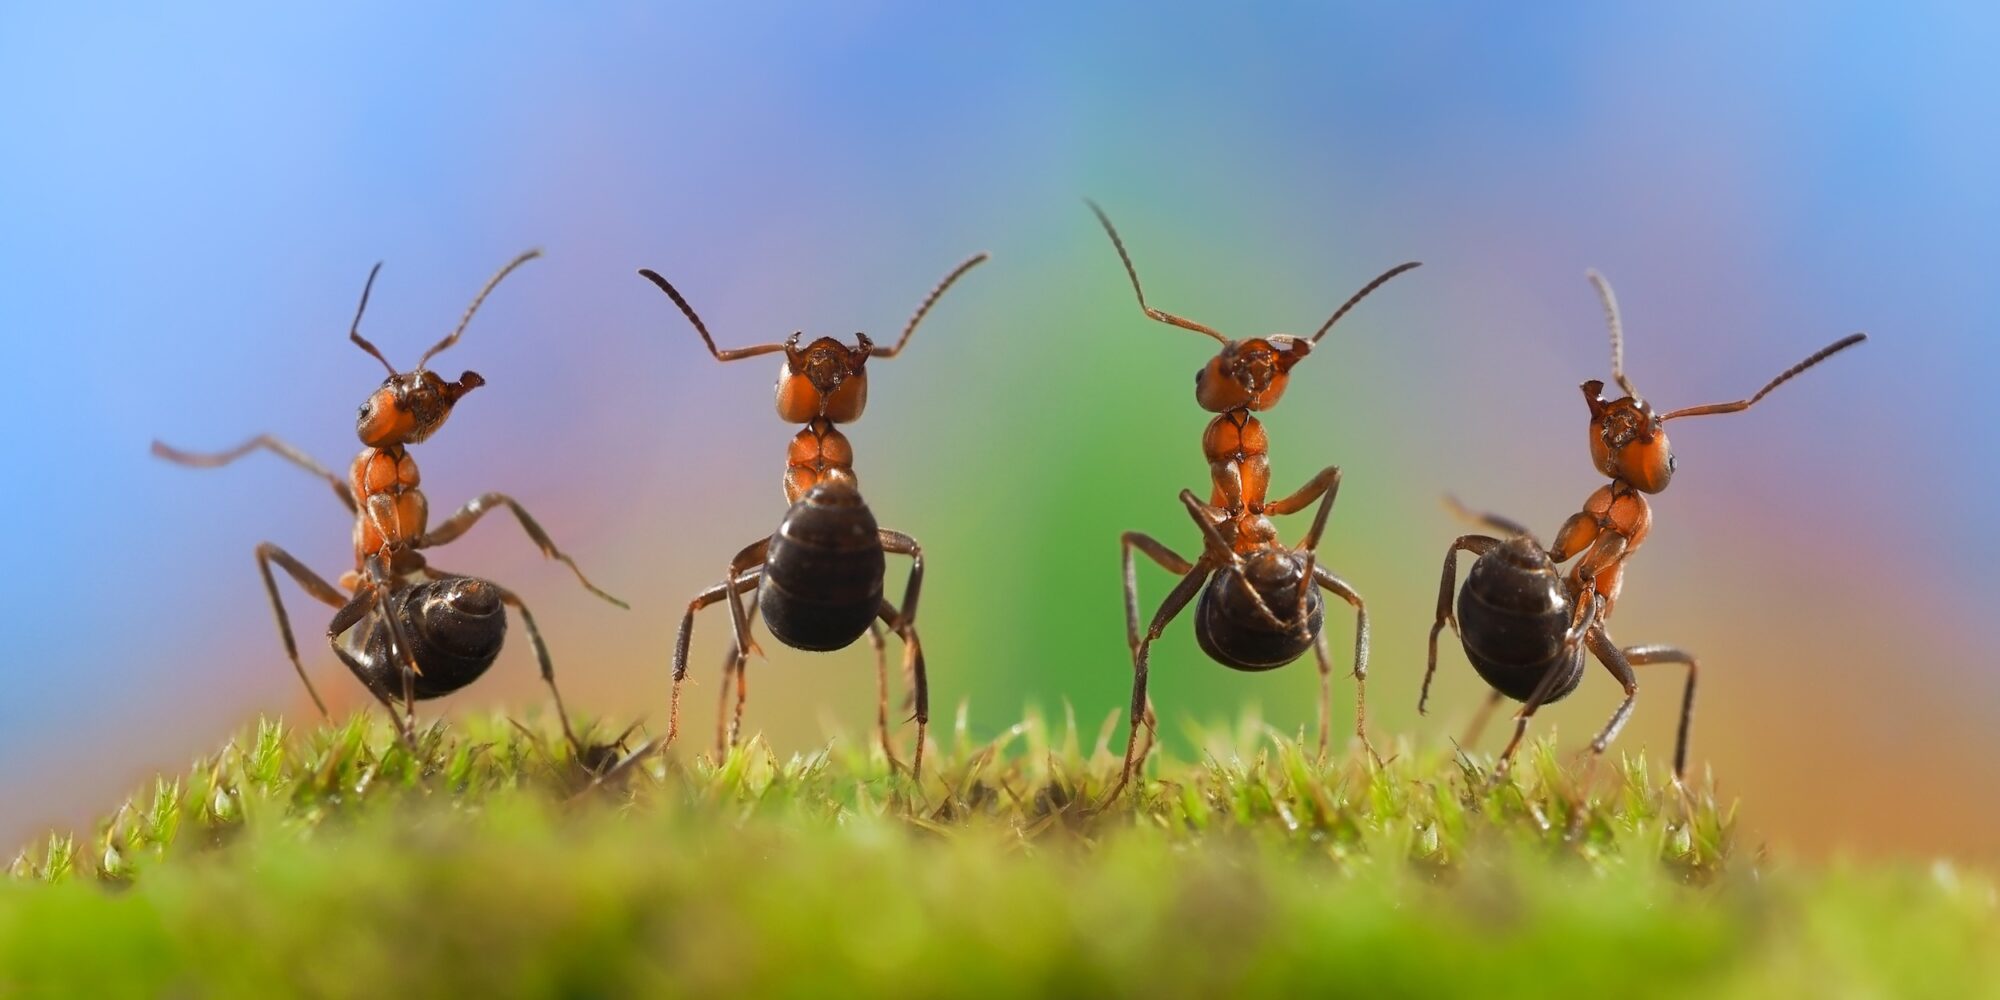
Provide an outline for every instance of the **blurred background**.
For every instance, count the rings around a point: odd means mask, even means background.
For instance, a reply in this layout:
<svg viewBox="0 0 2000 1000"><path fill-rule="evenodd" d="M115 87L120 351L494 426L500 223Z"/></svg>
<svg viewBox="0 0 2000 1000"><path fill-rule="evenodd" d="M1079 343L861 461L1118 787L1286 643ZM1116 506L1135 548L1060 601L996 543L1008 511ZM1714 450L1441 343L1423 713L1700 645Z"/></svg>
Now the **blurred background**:
<svg viewBox="0 0 2000 1000"><path fill-rule="evenodd" d="M1663 408L1737 398L1836 336L1865 329L1872 338L1744 414L1676 424L1680 470L1627 577L1616 637L1685 645L1704 656L1693 751L1762 837L1789 851L1994 856L2000 680L1986 637L1996 536L1978 516L2000 480L1985 399L2000 370L1990 325L2000 248L1997 12L1958 5L1839 12L1814 4L1466 8L1425 4L1198 18L1131 4L1061 12L857 4L748 13L610 5L581 20L509 8L453 13L374 3L324 11L147 12L113 19L44 4L0 11L0 319L10 371L3 507L15 534L0 615L0 842L100 813L160 768L179 769L265 712L312 721L267 612L251 550L270 539L332 578L350 565L349 522L321 484L268 456L202 472L150 459L150 438L207 450L270 431L342 469L355 452L354 409L383 375L343 334L369 265L385 259L364 329L400 366L412 365L498 265L531 245L548 254L509 279L438 368L489 380L416 455L439 514L486 490L511 491L630 613L594 601L502 516L486 520L439 562L507 582L538 612L572 707L664 722L668 647L684 602L781 516L786 427L771 412L772 359L719 366L637 266L669 275L727 346L811 333L893 335L936 279L974 250L995 255L943 301L902 357L875 365L871 409L849 432L873 511L926 546L923 625L941 726L965 703L974 737L992 736L1030 706L1074 708L1087 736L1128 698L1116 541L1129 528L1198 548L1175 492L1205 482L1191 376L1213 352L1205 338L1144 320L1082 197L1097 197L1121 226L1155 304L1241 335L1310 331L1362 282L1405 258L1427 266L1381 289L1320 345L1268 419L1276 491L1336 462L1347 475L1322 557L1361 588L1377 617L1371 705L1378 739L1444 746L1484 693L1455 645L1445 656L1429 718L1413 711L1442 552L1462 527L1438 502L1447 491L1550 533L1595 487L1577 382L1609 376L1604 323L1583 269L1601 268L1623 299L1631 376ZM866 647L812 656L772 644L754 669L750 721L786 752L865 732L875 696ZM1159 646L1154 691L1172 747L1254 705L1285 730L1312 722L1313 666L1238 675L1202 658L1184 618ZM519 635L486 680L428 710L545 712L546 698ZM705 746L727 625L713 610L697 623L688 750ZM1670 752L1679 671L1649 676L1621 749ZM1538 716L1578 748L1617 703L1617 686L1594 667L1578 694ZM329 612L286 587L320 689L349 709L366 700L316 638ZM1149 609L1171 582L1150 566L1140 576ZM1351 643L1350 621L1329 615L1336 651Z"/></svg>

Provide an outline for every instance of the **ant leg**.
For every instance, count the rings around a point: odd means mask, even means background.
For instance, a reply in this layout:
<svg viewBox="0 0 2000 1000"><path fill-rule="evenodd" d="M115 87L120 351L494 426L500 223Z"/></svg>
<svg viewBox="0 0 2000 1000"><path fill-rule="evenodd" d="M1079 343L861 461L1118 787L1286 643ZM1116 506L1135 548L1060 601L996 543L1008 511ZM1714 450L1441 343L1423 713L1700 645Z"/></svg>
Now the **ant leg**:
<svg viewBox="0 0 2000 1000"><path fill-rule="evenodd" d="M732 748L737 745L747 698L747 667L748 655L733 640L730 649L722 664L722 682L719 686L716 731L717 760L721 759ZM744 628L747 634L759 609L753 600L745 616ZM733 719L730 713L732 687L735 693Z"/></svg>
<svg viewBox="0 0 2000 1000"><path fill-rule="evenodd" d="M486 513L496 507L504 506L514 514L524 531L545 556L559 561L568 566L585 588L598 597L629 611L628 603L596 587L583 573L570 556L559 550L547 533L517 501L502 493L490 492L478 496L412 543L412 547L420 549L446 544L462 535Z"/></svg>
<svg viewBox="0 0 2000 1000"><path fill-rule="evenodd" d="M1476 712L1460 744L1461 749L1475 744L1496 707L1505 697L1498 689L1490 691L1487 699Z"/></svg>
<svg viewBox="0 0 2000 1000"><path fill-rule="evenodd" d="M1508 773L1514 755L1523 739L1530 721L1537 710L1547 701L1563 671L1560 667L1547 672L1514 718L1515 726L1512 737L1501 753L1492 776L1496 783Z"/></svg>
<svg viewBox="0 0 2000 1000"><path fill-rule="evenodd" d="M909 556L912 563L899 613L902 619L909 624L914 624L924 567L921 549L917 541L909 535L888 529L879 529L878 533L884 552Z"/></svg>
<svg viewBox="0 0 2000 1000"><path fill-rule="evenodd" d="M1634 707L1638 686L1632 665L1609 637L1600 621L1585 634L1585 643L1624 689L1625 698L1601 732L1591 744L1592 755L1601 757L1628 719Z"/></svg>
<svg viewBox="0 0 2000 1000"><path fill-rule="evenodd" d="M1327 466L1292 494L1265 505L1264 512L1268 514L1281 515L1297 512L1324 495L1323 509L1330 509L1341 480L1341 472L1338 466ZM1316 517L1316 528L1324 524L1324 515ZM1311 536L1316 540L1319 533L1316 529ZM1312 547L1310 542L1305 547Z"/></svg>
<svg viewBox="0 0 2000 1000"><path fill-rule="evenodd" d="M878 612L878 618L902 639L904 646L904 661L906 674L911 678L917 730L911 773L913 779L920 779L927 734L929 697L926 664L915 622L884 599Z"/></svg>
<svg viewBox="0 0 2000 1000"><path fill-rule="evenodd" d="M1370 640L1369 620L1364 600L1348 583L1323 567L1314 567L1314 578L1322 588L1340 597L1354 608L1356 615L1355 647L1352 673L1357 685L1355 732L1368 754L1379 765L1383 762L1367 737L1365 688ZM1330 719L1330 698L1327 693L1325 679L1327 660L1323 627L1315 645L1321 659L1322 671L1321 752L1325 752Z"/></svg>
<svg viewBox="0 0 2000 1000"><path fill-rule="evenodd" d="M878 686L878 708L876 724L878 740L892 771L901 767L889 736L889 700L890 694L885 640L878 622L871 622L865 635L875 655Z"/></svg>
<svg viewBox="0 0 2000 1000"><path fill-rule="evenodd" d="M752 654L763 656L763 651L750 634L749 618L738 598L738 592L731 591L728 596L735 649L746 660ZM760 567L764 562L769 546L768 536L745 547L732 557L725 575L725 580L736 580L754 567Z"/></svg>
<svg viewBox="0 0 2000 1000"><path fill-rule="evenodd" d="M1459 550L1472 552L1477 558L1501 544L1500 540L1481 535L1464 535L1456 539L1448 549L1443 564L1436 618L1429 632L1427 667L1422 683L1419 704L1419 715L1425 714L1429 691L1437 663L1437 642L1439 634L1448 621L1457 633L1453 601L1456 590L1456 563Z"/></svg>
<svg viewBox="0 0 2000 1000"><path fill-rule="evenodd" d="M503 604L512 607L520 616L538 662L541 675L550 690L564 734L579 762L584 762L586 748L575 733L554 676L552 660L545 642L529 609L517 594L490 581L485 581L495 587Z"/></svg>
<svg viewBox="0 0 2000 1000"><path fill-rule="evenodd" d="M1559 528L1547 551L1552 561L1560 563L1576 556L1591 546L1599 536L1602 529L1595 517L1587 512L1579 512L1570 516Z"/></svg>
<svg viewBox="0 0 2000 1000"><path fill-rule="evenodd" d="M1128 653L1136 658L1140 641L1140 609L1134 549L1141 551L1163 568L1177 575L1184 575L1194 570L1194 564L1151 537L1138 532L1126 532L1121 535L1121 549L1128 644ZM1152 749L1155 721L1150 704L1145 705L1146 745L1137 757L1142 762Z"/></svg>
<svg viewBox="0 0 2000 1000"><path fill-rule="evenodd" d="M1513 737L1503 751L1495 770L1495 779L1504 776L1511 765L1512 758L1523 738L1529 720L1537 709L1547 702L1557 682L1566 673L1562 667L1556 667L1545 674L1515 717L1516 724ZM1582 656L1577 644L1590 642L1592 636L1602 634L1602 621L1605 604L1603 595L1594 595L1586 611L1578 616L1578 624L1565 634L1561 647L1565 655ZM1615 733L1615 727L1622 724L1622 716L1629 713L1632 688L1628 688L1628 702L1614 718L1614 724L1610 732ZM1628 668L1625 676L1631 676Z"/></svg>
<svg viewBox="0 0 2000 1000"><path fill-rule="evenodd" d="M345 608L350 598L325 581L285 551L267 542L257 545L256 552L258 566L278 624L285 650L323 719L330 717L326 706L308 677L298 653L294 637L269 564L276 562L310 596L337 609Z"/></svg>
<svg viewBox="0 0 2000 1000"><path fill-rule="evenodd" d="M416 750L414 679L422 673L414 656L415 648L405 633L396 604L397 596L394 592L384 591L381 600L382 617L388 628L391 658L402 662L402 691L406 740L414 754Z"/></svg>
<svg viewBox="0 0 2000 1000"><path fill-rule="evenodd" d="M416 748L413 721L399 710L391 693L370 683L368 674L362 665L340 645L339 637L372 613L381 612L385 618L393 617L381 590L372 580L365 579L358 586L353 596L337 612L327 627L326 636L333 653L382 704L398 731L398 735L413 752ZM391 630L390 654L393 659L401 660L398 646L399 632ZM411 680L406 669L403 673L406 690Z"/></svg>
<svg viewBox="0 0 2000 1000"><path fill-rule="evenodd" d="M1447 507L1458 517L1482 525L1511 537L1533 537L1533 532L1522 524L1504 516L1467 507L1455 496L1447 494L1444 500Z"/></svg>
<svg viewBox="0 0 2000 1000"><path fill-rule="evenodd" d="M1623 686L1625 697L1603 730L1590 744L1590 756L1583 776L1579 782L1579 797L1573 808L1572 817L1565 834L1566 839L1573 839L1579 834L1585 819L1588 800L1588 790L1594 779L1596 769L1609 745L1628 720L1635 704L1638 687L1631 663L1610 637L1600 619L1595 621L1585 635L1585 642L1594 654ZM1688 703L1684 702L1682 741L1676 748L1683 752ZM1677 657L1686 656L1668 647L1658 647L1660 652ZM1687 658L1690 668L1690 699L1692 692L1692 659ZM1601 596L1593 603L1601 608L1603 602ZM1677 786L1680 781L1678 765L1675 774Z"/></svg>
<svg viewBox="0 0 2000 1000"><path fill-rule="evenodd" d="M1136 532L1126 532L1121 535L1121 549L1128 644L1128 654L1136 657L1140 641L1140 609L1134 549L1141 551L1163 568L1179 576L1191 572L1195 565L1152 537ZM1152 749L1155 721L1150 703L1145 707L1146 743L1137 758L1142 762Z"/></svg>
<svg viewBox="0 0 2000 1000"><path fill-rule="evenodd" d="M1235 551L1229 540L1224 537L1215 517L1220 514L1227 521L1227 512L1202 501L1190 490L1183 489L1179 497L1204 537L1204 559L1211 560L1218 571L1227 571L1235 576L1267 624L1275 629L1284 630L1290 627L1275 614L1265 602L1259 590L1248 580L1241 558Z"/></svg>
<svg viewBox="0 0 2000 1000"><path fill-rule="evenodd" d="M672 692L670 698L669 729L664 746L671 746L678 734L680 693L687 671L687 657L694 617L696 612L735 594L746 592L756 587L762 576L762 566L750 572L702 591L689 604L679 627L672 656Z"/></svg>
<svg viewBox="0 0 2000 1000"><path fill-rule="evenodd" d="M1318 759L1323 763L1328 749L1330 734L1330 719L1332 711L1331 679L1332 675L1331 655L1323 627L1319 634L1315 636L1313 646L1318 668L1319 679L1318 726Z"/></svg>
<svg viewBox="0 0 2000 1000"><path fill-rule="evenodd" d="M1164 569L1177 575L1185 575L1193 570L1194 564L1151 537L1137 532L1126 532L1121 535L1121 549L1128 641L1128 648L1135 652L1140 640L1140 613L1134 549L1141 551Z"/></svg>
<svg viewBox="0 0 2000 1000"><path fill-rule="evenodd" d="M1698 666L1694 655L1676 647L1657 644L1650 644L1624 648L1623 655L1632 666L1668 663L1682 663L1688 668L1686 685L1680 715L1674 761L1674 772L1677 782L1683 778L1692 714Z"/></svg>
<svg viewBox="0 0 2000 1000"><path fill-rule="evenodd" d="M302 450L270 435L260 435L234 448L218 453L196 453L180 451L157 440L152 442L151 453L155 456L174 463L193 467L210 468L227 465L257 449L268 450L306 471L328 482L336 496L350 512L359 512L351 486L314 460Z"/></svg>
<svg viewBox="0 0 2000 1000"><path fill-rule="evenodd" d="M1147 631L1133 650L1134 683L1130 711L1130 728L1125 756L1119 779L1103 801L1107 805L1116 800L1130 781L1142 758L1135 756L1142 726L1149 732L1148 752L1152 745L1153 715L1147 695L1148 665L1151 643L1162 635L1166 626L1193 600L1216 570L1206 553L1179 581L1157 610Z"/></svg>
<svg viewBox="0 0 2000 1000"><path fill-rule="evenodd" d="M906 651L904 673L912 687L918 725L917 749L914 760L913 775L920 773L924 741L928 718L927 680L924 676L924 660L915 633L916 617L924 570L923 556L920 545L912 536L889 529L878 529L878 536L885 552L910 556L911 565L901 606L897 610ZM886 753L890 746L886 721L886 702L887 692L886 669L882 667L880 639L871 634L878 651L878 669L881 673L882 712L880 737ZM898 762L891 751L889 757L892 767ZM914 661L908 653L914 648L916 652Z"/></svg>

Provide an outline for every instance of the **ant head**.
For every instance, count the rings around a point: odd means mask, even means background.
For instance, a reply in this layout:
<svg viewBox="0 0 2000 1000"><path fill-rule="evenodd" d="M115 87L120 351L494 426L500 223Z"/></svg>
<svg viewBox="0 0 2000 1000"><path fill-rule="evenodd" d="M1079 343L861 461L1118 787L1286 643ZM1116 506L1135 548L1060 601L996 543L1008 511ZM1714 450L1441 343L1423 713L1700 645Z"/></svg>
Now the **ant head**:
<svg viewBox="0 0 2000 1000"><path fill-rule="evenodd" d="M448 382L434 372L421 369L407 373L393 374L361 405L357 422L357 433L364 445L375 448L417 443L426 439L442 425L461 396L486 383L476 372L465 371L456 382Z"/></svg>
<svg viewBox="0 0 2000 1000"><path fill-rule="evenodd" d="M1222 413L1237 409L1264 410L1276 404L1287 388L1290 369L1310 352L1312 345L1309 340L1281 335L1267 338L1252 338L1226 342L1221 352L1196 374L1195 391L1198 404L1208 411Z"/></svg>
<svg viewBox="0 0 2000 1000"><path fill-rule="evenodd" d="M874 348L866 334L857 334L858 346L850 347L831 337L820 337L801 349L799 333L793 333L784 346L785 359L776 387L776 405L779 416L788 423L805 423L821 417L834 423L850 422L861 416L867 400L866 363Z"/></svg>
<svg viewBox="0 0 2000 1000"><path fill-rule="evenodd" d="M1667 435L1663 429L1663 420L1644 399L1630 395L1607 403L1601 396L1603 382L1592 380L1582 384L1581 388L1591 412L1590 448L1594 465L1604 476L1625 481L1645 493L1659 493L1667 487L1676 466Z"/></svg>
<svg viewBox="0 0 2000 1000"><path fill-rule="evenodd" d="M1614 293L1606 280L1592 269L1586 275L1600 294L1610 331L1613 377L1626 395L1608 403L1602 397L1603 383L1594 379L1580 385L1591 413L1591 453L1598 471L1648 494L1664 491L1677 467L1663 424L1679 417L1737 412L1749 408L1781 384L1836 353L1867 339L1858 332L1827 346L1774 378L1753 396L1739 401L1683 408L1660 415L1636 392L1623 370L1622 325Z"/></svg>
<svg viewBox="0 0 2000 1000"><path fill-rule="evenodd" d="M1394 277L1419 265L1417 261L1398 265L1374 279L1348 299L1309 337L1279 336L1233 340L1214 328L1149 306L1138 276L1123 241L1106 214L1096 203L1085 200L1113 245L1129 278L1142 312L1150 319L1208 336L1223 345L1221 352L1196 376L1196 397L1199 405L1212 412L1224 413L1237 409L1263 410L1277 403L1287 384L1289 371L1342 317L1369 294Z"/></svg>
<svg viewBox="0 0 2000 1000"><path fill-rule="evenodd" d="M399 373L376 346L359 334L358 327L381 263L377 263L368 277L350 332L350 340L382 363L389 373L383 384L362 403L357 420L357 435L366 447L379 448L417 443L426 439L444 423L458 399L486 382L477 372L466 371L455 381L447 381L426 367L432 357L455 344L488 294L515 268L541 253L532 249L509 262L489 281L471 303L455 329L426 352L412 371Z"/></svg>

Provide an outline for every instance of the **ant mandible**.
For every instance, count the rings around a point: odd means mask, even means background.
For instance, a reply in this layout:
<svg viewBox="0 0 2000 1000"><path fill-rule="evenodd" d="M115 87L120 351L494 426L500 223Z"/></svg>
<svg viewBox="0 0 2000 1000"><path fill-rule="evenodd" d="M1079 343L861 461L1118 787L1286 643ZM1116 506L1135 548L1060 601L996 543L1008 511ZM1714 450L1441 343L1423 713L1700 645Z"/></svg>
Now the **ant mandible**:
<svg viewBox="0 0 2000 1000"><path fill-rule="evenodd" d="M783 644L802 651L827 652L845 648L866 634L876 654L878 680L877 736L892 768L900 765L889 737L887 658L877 620L902 639L917 731L911 774L920 778L928 718L927 673L915 620L923 572L922 550L913 536L879 527L857 488L851 443L836 425L859 419L867 401L867 360L897 356L940 296L970 269L988 259L982 252L959 265L930 291L893 346L877 346L863 333L852 348L829 336L802 346L799 331L783 342L720 350L697 313L665 278L648 268L638 271L674 301L718 362L783 352L774 401L781 420L804 425L791 441L783 484L789 508L775 533L743 548L730 561L722 583L699 593L689 604L675 639L667 746L677 738L680 700L695 613L721 600L729 602L734 643L725 665L718 719L718 756L735 744L747 698L747 657L763 651L750 637L751 618L761 609L770 633ZM885 552L909 556L912 565L900 607L884 598ZM725 723L730 675L736 680L735 715ZM757 596L746 614L739 596L753 590Z"/></svg>
<svg viewBox="0 0 2000 1000"><path fill-rule="evenodd" d="M1268 502L1268 439L1254 412L1276 405L1288 385L1289 372L1352 307L1389 280L1420 265L1412 261L1393 267L1355 293L1309 338L1280 335L1232 340L1214 328L1148 306L1131 257L1106 213L1093 202L1087 202L1116 249L1144 314L1153 320L1210 336L1224 347L1195 377L1195 397L1201 408L1217 414L1204 432L1202 445L1211 473L1211 496L1205 504L1189 489L1179 495L1205 540L1201 556L1192 562L1146 534L1126 531L1121 540L1128 645L1135 666L1130 728L1123 769L1106 801L1117 798L1152 747L1155 718L1147 693L1150 645L1198 593L1194 627L1199 646L1215 662L1241 671L1265 671L1288 665L1312 647L1320 666L1319 747L1323 756L1330 737L1332 659L1322 630L1324 610L1317 588L1324 588L1355 608L1356 632L1352 672L1357 688L1355 735L1373 756L1366 732L1365 680L1369 645L1368 615L1363 599L1351 585L1317 562L1315 551L1340 486L1340 468L1329 465L1293 494ZM1181 578L1141 634L1135 549ZM1300 511L1319 500L1312 527L1296 547L1283 546L1269 517ZM1144 751L1138 749L1142 727L1148 736Z"/></svg>
<svg viewBox="0 0 2000 1000"><path fill-rule="evenodd" d="M343 574L336 588L275 544L260 543L255 555L288 658L324 718L328 711L303 667L271 566L277 564L310 596L338 610L325 633L334 653L388 710L405 742L415 746L414 701L448 695L478 679L497 658L505 632L504 605L520 614L569 743L587 767L595 756L574 733L556 686L550 654L530 612L517 594L491 581L430 567L422 551L456 540L490 510L506 507L543 554L566 564L591 593L624 609L628 605L592 584L518 502L496 491L474 498L434 528L427 529L428 506L409 446L426 440L444 423L458 399L486 382L472 371L451 382L426 368L431 358L455 344L487 296L515 268L540 255L532 249L509 262L478 293L454 330L430 348L410 372L398 372L377 347L357 332L380 262L369 272L349 339L388 368L388 377L360 406L356 429L363 446L344 482L299 449L265 434L223 453L189 453L154 440L151 451L160 458L195 467L221 467L262 448L329 482L336 496L354 517L355 569Z"/></svg>
<svg viewBox="0 0 2000 1000"><path fill-rule="evenodd" d="M1419 707L1423 713L1437 661L1438 634L1448 622L1455 629L1474 668L1493 689L1466 738L1469 745L1502 696L1522 702L1512 738L1500 756L1495 776L1504 775L1533 715L1541 706L1564 698L1578 686L1585 668L1583 652L1586 647L1624 687L1624 699L1590 747L1594 764L1632 713L1637 691L1636 666L1677 663L1688 667L1673 764L1677 783L1683 778L1698 666L1693 654L1673 646L1653 644L1621 648L1609 636L1606 624L1620 595L1625 564L1649 534L1653 518L1645 495L1663 492L1677 467L1663 424L1676 418L1745 411L1788 380L1867 337L1859 332L1838 340L1778 375L1750 398L1658 413L1634 389L1623 370L1622 325L1613 291L1599 273L1586 273L1601 297L1610 331L1613 376L1625 396L1606 403L1598 379L1580 384L1590 412L1590 448L1594 466L1612 481L1587 497L1582 510L1567 519L1546 551L1527 528L1504 517L1458 510L1509 537L1466 535L1455 539L1446 554ZM1457 555L1461 549L1477 556L1453 611ZM1577 559L1564 575L1557 564Z"/></svg>

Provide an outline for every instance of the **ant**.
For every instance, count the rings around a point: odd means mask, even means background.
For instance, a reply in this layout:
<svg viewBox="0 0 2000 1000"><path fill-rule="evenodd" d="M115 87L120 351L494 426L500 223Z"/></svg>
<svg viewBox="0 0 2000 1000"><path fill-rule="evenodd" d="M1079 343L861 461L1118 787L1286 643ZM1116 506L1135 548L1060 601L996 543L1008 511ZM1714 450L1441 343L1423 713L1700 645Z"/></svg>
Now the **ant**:
<svg viewBox="0 0 2000 1000"><path fill-rule="evenodd" d="M1237 671L1265 671L1288 665L1312 647L1320 665L1319 750L1324 756L1330 732L1332 665L1323 628L1324 608L1316 584L1353 606L1357 623L1352 675L1357 683L1356 734L1367 750L1365 681L1369 644L1368 613L1363 599L1350 584L1317 562L1315 550L1340 486L1340 468L1329 465L1294 493L1269 502L1268 438L1254 412L1275 406L1287 387L1290 371L1353 306L1392 278L1421 265L1412 261L1393 267L1355 293L1309 338L1280 335L1233 340L1213 328L1148 306L1131 257L1106 213L1093 202L1087 202L1116 249L1147 318L1209 336L1224 346L1195 376L1195 398L1200 407L1216 414L1204 432L1202 446L1211 473L1211 497L1205 504L1189 489L1179 495L1204 538L1202 555L1192 562L1146 534L1126 531L1121 538L1127 638L1135 669L1130 729L1122 772L1107 801L1119 796L1153 745L1156 719L1146 692L1150 646L1198 593L1194 623L1197 642L1211 659ZM1180 578L1141 635L1135 549ZM1312 526L1296 547L1283 546L1269 517L1301 511L1319 500ZM1145 750L1138 749L1142 724L1147 736Z"/></svg>
<svg viewBox="0 0 2000 1000"><path fill-rule="evenodd" d="M1546 551L1527 528L1504 517L1456 509L1507 536L1461 535L1446 553L1419 708L1422 714L1436 667L1438 635L1448 622L1456 631L1475 670L1493 689L1465 741L1470 744L1502 696L1524 703L1515 716L1514 734L1500 756L1495 778L1504 775L1536 710L1573 692L1584 675L1586 647L1624 688L1624 700L1590 746L1593 766L1629 718L1638 688L1634 666L1679 663L1688 668L1674 757L1676 783L1683 778L1698 668L1695 655L1674 646L1653 644L1619 648L1605 626L1621 593L1625 564L1648 536L1653 521L1646 495L1663 492L1677 467L1663 424L1684 417L1745 411L1784 383L1835 354L1867 339L1859 332L1836 341L1778 375L1752 396L1738 401L1690 407L1659 414L1634 389L1623 368L1622 324L1612 288L1595 270L1586 274L1601 297L1610 332L1613 376L1624 396L1608 403L1602 396L1603 382L1594 379L1580 384L1590 412L1590 448L1594 466L1612 481L1590 494L1580 511L1567 519ZM1461 549L1477 556L1453 610L1457 554ZM1558 564L1576 559L1565 575Z"/></svg>
<svg viewBox="0 0 2000 1000"><path fill-rule="evenodd" d="M388 710L405 742L415 748L414 701L449 694L477 680L498 657L505 631L504 606L520 614L569 743L587 767L602 754L585 746L573 730L556 684L550 654L530 612L517 594L491 581L430 567L422 551L456 540L490 510L506 507L543 554L567 565L591 593L623 609L629 605L595 586L518 502L503 493L483 493L427 531L428 506L409 446L427 440L445 421L460 398L486 381L470 370L451 382L426 367L433 357L456 343L483 301L511 271L541 254L533 249L508 262L478 293L454 330L430 348L411 371L401 372L358 330L380 263L371 268L349 335L352 342L386 366L388 377L360 406L356 429L363 446L344 481L297 448L267 434L222 453L190 453L153 441L154 456L193 467L221 467L262 448L327 481L354 518L355 569L342 575L336 588L275 544L259 543L255 555L287 655L323 718L328 709L305 672L271 566L277 564L310 596L338 610L325 632L334 654Z"/></svg>
<svg viewBox="0 0 2000 1000"><path fill-rule="evenodd" d="M889 738L887 660L879 622L902 639L917 732L911 775L920 778L928 718L927 672L915 620L923 572L922 549L911 535L879 527L858 489L851 444L837 426L860 418L867 399L867 360L896 357L937 300L966 272L988 259L982 252L960 264L931 290L892 346L879 346L859 332L852 348L833 337L820 337L801 347L802 332L795 332L784 342L721 350L685 298L662 276L647 268L638 272L672 299L718 362L783 352L774 401L781 420L804 425L791 441L783 484L789 508L774 534L744 547L730 561L723 582L700 593L689 603L675 639L668 746L677 738L680 700L695 613L719 601L728 601L735 643L725 664L717 729L718 756L736 744L747 696L747 658L763 652L750 636L751 619L761 609L770 633L783 644L802 651L823 652L844 649L866 634L876 654L878 680L877 736L891 767L901 766ZM900 607L884 599L885 553L908 555L912 566ZM730 676L736 680L734 716L725 722ZM746 614L739 596L755 591L754 603Z"/></svg>

